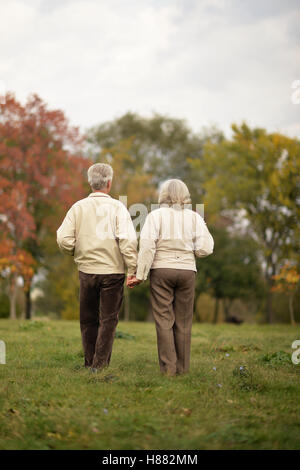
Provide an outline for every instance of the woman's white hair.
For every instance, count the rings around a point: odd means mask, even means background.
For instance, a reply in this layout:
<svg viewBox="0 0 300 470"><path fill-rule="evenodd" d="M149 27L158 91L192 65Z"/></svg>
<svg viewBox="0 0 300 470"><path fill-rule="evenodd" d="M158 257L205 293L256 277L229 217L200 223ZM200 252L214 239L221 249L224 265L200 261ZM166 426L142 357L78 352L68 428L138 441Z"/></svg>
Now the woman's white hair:
<svg viewBox="0 0 300 470"><path fill-rule="evenodd" d="M103 163L96 163L89 167L87 174L88 176L88 181L90 185L93 190L100 190L106 188L109 181L112 181L113 177L113 169L110 165Z"/></svg>
<svg viewBox="0 0 300 470"><path fill-rule="evenodd" d="M171 179L164 182L161 187L159 194L159 198L158 200L159 204L172 205L178 205L182 206L186 204L191 204L191 199L189 191L185 183L178 179Z"/></svg>

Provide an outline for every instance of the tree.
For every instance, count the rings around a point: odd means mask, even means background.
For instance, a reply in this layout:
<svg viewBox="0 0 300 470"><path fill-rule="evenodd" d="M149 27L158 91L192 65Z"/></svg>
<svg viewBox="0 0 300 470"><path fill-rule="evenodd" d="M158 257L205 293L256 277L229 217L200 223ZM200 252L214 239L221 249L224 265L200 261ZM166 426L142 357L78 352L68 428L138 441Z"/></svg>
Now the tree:
<svg viewBox="0 0 300 470"><path fill-rule="evenodd" d="M269 322L273 322L272 296L273 276L277 273L280 262L298 251L297 227L299 223L300 197L299 191L300 187L300 141L275 133L270 135L263 129L250 129L245 123L240 126L232 125L233 135L231 139L217 142L208 139L205 145L204 156L202 162L194 160L191 164L194 169L205 173L205 189L206 193L205 202L213 213L229 214L239 223L244 222L244 233L250 234L255 241L259 244L267 287L267 318Z"/></svg>
<svg viewBox="0 0 300 470"><path fill-rule="evenodd" d="M1 117L0 126L0 182L1 228L3 232L4 239L12 242L12 250L9 255L11 262L15 263L18 250L22 250L36 262L32 266L34 274L43 263L43 256L45 248L44 242L46 235L51 233L53 237L63 214L75 200L84 195L83 172L88 166L90 162L82 156L82 147L83 141L77 129L70 126L62 111L56 110L49 110L44 102L36 95L31 96L23 107L12 94L7 94L5 101L0 104ZM31 278L26 289L26 319L31 317L31 301L30 296Z"/></svg>
<svg viewBox="0 0 300 470"><path fill-rule="evenodd" d="M296 325L294 313L294 308L293 304L294 298L299 286L300 276L296 266L290 263L287 263L283 265L278 274L273 276L275 283L272 289L273 292L278 292L283 293L287 295L289 300L289 309L291 324L295 326Z"/></svg>
<svg viewBox="0 0 300 470"><path fill-rule="evenodd" d="M188 160L192 160L202 158L204 138L191 131L184 120L178 119L156 114L149 118L145 118L133 113L127 113L113 121L107 122L93 128L88 133L88 141L90 145L90 154L94 160L98 158L104 148L108 149L113 148L121 142L130 139L130 148L128 152L132 157L131 165L134 171L135 167L142 169L144 173L150 175L153 186L157 188L159 183L170 178L180 178L188 183L191 191L199 192L199 174L196 180Z"/></svg>
<svg viewBox="0 0 300 470"><path fill-rule="evenodd" d="M258 248L255 242L250 238L229 234L224 228L214 227L212 231L215 243L214 252L210 257L197 260L197 266L198 272L196 290L198 294L206 291L211 292L215 299L214 323L217 323L220 303L222 301L223 303L226 321L230 319L230 308L234 300L239 299L246 300L254 297L259 298L263 293L261 270L258 258Z"/></svg>

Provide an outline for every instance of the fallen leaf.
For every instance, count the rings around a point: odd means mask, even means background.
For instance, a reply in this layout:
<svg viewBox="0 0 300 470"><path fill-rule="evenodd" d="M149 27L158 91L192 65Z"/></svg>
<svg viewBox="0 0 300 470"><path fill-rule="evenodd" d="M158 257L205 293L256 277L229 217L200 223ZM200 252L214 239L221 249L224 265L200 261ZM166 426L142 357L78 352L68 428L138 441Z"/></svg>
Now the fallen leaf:
<svg viewBox="0 0 300 470"><path fill-rule="evenodd" d="M62 438L61 434L57 433L49 432L47 434L48 437L53 438L60 440Z"/></svg>
<svg viewBox="0 0 300 470"><path fill-rule="evenodd" d="M182 411L181 409L182 413L181 416L185 415L186 416L190 416L192 412L192 411L191 409L183 408L182 407Z"/></svg>

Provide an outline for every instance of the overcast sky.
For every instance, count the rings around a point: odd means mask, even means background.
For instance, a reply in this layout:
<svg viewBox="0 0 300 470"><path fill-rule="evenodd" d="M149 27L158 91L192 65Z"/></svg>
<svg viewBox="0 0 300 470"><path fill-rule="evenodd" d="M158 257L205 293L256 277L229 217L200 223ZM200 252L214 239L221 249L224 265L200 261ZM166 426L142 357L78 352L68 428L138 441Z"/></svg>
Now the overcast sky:
<svg viewBox="0 0 300 470"><path fill-rule="evenodd" d="M22 101L32 92L38 93L53 108L63 109L72 123L83 129L116 117L128 111L135 111L147 116L154 111L185 119L195 131L214 123L227 133L231 123L245 120L252 126L263 126L270 130L279 130L290 135L300 137L300 104L291 104L292 83L300 78L300 0L22 0L0 0L0 81Z"/></svg>

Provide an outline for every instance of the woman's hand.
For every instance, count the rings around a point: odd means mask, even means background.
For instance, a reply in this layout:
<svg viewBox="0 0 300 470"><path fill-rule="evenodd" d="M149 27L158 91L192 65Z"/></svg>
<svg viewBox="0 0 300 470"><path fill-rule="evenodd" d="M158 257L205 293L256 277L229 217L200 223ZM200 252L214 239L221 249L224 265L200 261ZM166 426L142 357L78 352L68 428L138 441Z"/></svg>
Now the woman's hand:
<svg viewBox="0 0 300 470"><path fill-rule="evenodd" d="M130 288L132 288L136 286L142 282L142 280L137 279L135 275L131 275L133 276L127 276L126 286Z"/></svg>

